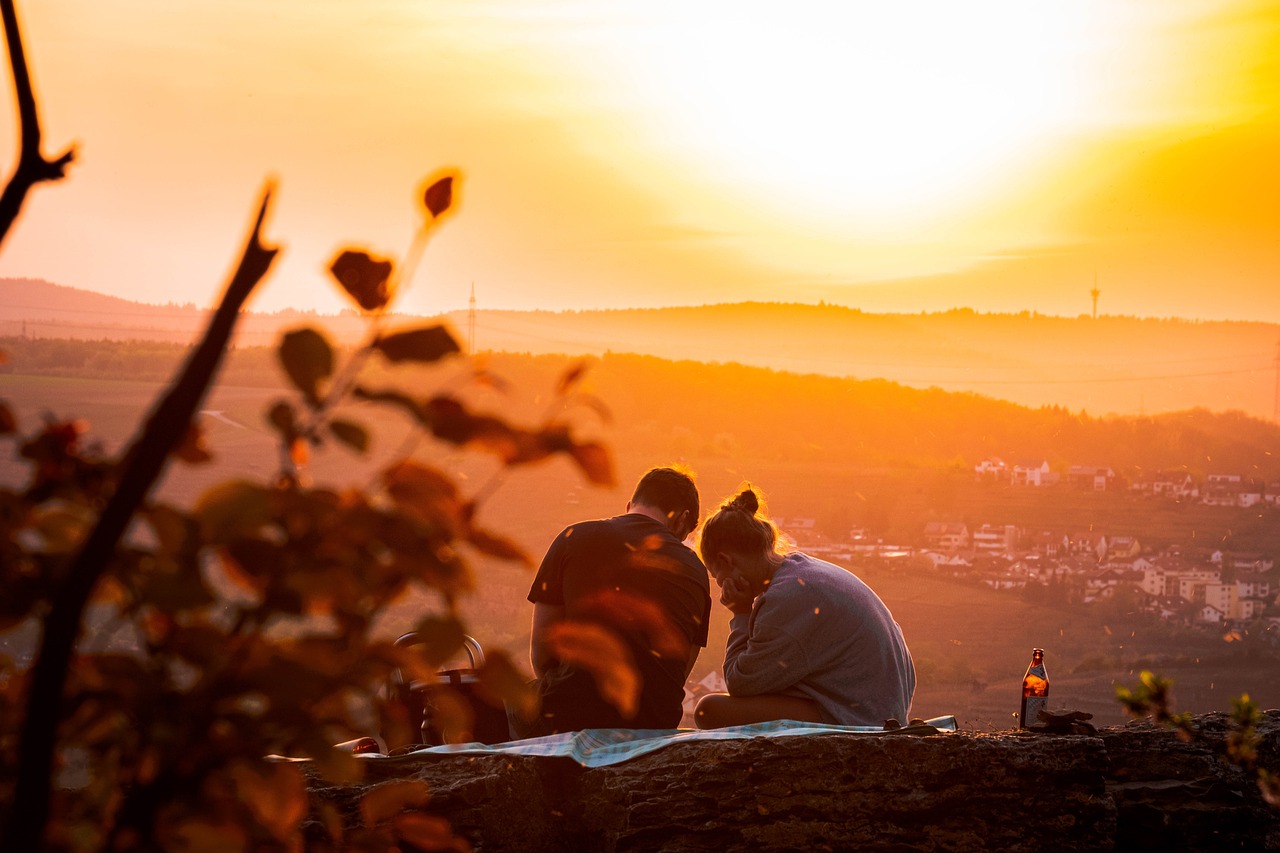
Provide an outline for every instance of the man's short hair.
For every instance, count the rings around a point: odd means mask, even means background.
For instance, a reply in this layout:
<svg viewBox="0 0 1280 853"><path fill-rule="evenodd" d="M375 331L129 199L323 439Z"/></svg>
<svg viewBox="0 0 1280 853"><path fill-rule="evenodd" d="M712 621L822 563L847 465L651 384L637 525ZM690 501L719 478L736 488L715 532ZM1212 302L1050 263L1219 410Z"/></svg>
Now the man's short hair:
<svg viewBox="0 0 1280 853"><path fill-rule="evenodd" d="M700 515L699 497L695 483L688 472L670 467L659 467L650 470L644 474L637 485L632 498L632 503L641 504L657 507L671 517L687 510L695 521Z"/></svg>

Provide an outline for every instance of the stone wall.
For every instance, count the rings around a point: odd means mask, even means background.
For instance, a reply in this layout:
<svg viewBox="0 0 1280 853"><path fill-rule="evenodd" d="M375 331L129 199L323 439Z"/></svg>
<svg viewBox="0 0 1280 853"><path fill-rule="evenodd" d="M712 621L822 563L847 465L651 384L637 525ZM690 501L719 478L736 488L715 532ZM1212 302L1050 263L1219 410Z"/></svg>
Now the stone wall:
<svg viewBox="0 0 1280 853"><path fill-rule="evenodd" d="M1220 714L1196 718L1205 735L1191 744L1145 721L1099 731L1096 736L1020 733L859 736L834 735L682 743L616 766L586 769L567 759L512 756L419 756L370 760L363 785L333 788L315 780L312 790L338 804L349 821L358 821L356 804L362 791L392 779L412 778L427 781L433 793L429 811L445 816L480 851L983 851L1280 850L1280 807L1268 805L1252 782L1221 759L1226 722ZM1280 771L1280 711L1268 711L1263 724L1262 764Z"/></svg>

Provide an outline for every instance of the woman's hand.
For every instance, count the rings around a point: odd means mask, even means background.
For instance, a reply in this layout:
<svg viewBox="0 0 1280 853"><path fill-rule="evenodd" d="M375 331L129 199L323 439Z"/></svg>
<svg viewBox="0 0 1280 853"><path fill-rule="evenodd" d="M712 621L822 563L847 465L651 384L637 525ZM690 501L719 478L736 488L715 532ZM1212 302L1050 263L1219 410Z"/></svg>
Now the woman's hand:
<svg viewBox="0 0 1280 853"><path fill-rule="evenodd" d="M716 579L721 591L720 602L734 613L746 613L751 611L755 596L747 581L735 572Z"/></svg>

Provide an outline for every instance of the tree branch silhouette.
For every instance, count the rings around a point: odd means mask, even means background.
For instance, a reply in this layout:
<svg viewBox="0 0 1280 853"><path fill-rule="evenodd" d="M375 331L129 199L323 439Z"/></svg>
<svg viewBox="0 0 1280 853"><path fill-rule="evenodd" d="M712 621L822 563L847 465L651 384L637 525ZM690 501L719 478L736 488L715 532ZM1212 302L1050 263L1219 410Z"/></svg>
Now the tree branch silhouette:
<svg viewBox="0 0 1280 853"><path fill-rule="evenodd" d="M279 248L262 246L261 231L272 192L268 185L240 261L201 341L124 456L118 487L74 558L65 581L53 598L33 671L20 737L18 776L9 826L0 842L0 850L38 850L48 818L53 756L68 670L90 595L109 564L124 531L160 475L171 452L186 435L194 415L211 384L245 300L268 271Z"/></svg>
<svg viewBox="0 0 1280 853"><path fill-rule="evenodd" d="M67 166L74 160L75 146L70 147L55 160L48 160L40 153L41 135L37 106L20 33L14 0L0 0L0 16L3 20L7 49L11 66L20 125L20 147L18 160L14 173L0 195L0 245L18 217L28 192L38 183L63 179Z"/></svg>

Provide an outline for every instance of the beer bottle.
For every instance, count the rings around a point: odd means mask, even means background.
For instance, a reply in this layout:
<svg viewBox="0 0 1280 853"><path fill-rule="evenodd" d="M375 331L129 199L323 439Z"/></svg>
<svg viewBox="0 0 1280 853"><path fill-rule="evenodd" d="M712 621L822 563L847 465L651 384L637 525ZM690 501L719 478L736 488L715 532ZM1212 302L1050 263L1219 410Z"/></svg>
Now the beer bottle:
<svg viewBox="0 0 1280 853"><path fill-rule="evenodd" d="M1020 719L1020 727L1025 728L1038 722L1039 710L1047 708L1049 684L1043 658L1043 649L1035 648L1032 653L1032 659L1023 680Z"/></svg>

